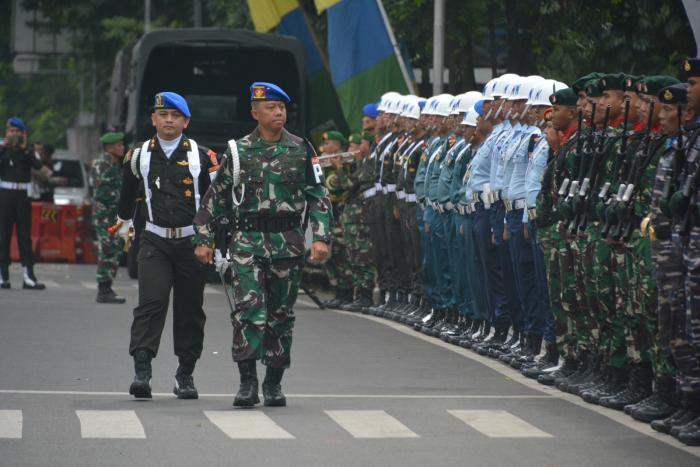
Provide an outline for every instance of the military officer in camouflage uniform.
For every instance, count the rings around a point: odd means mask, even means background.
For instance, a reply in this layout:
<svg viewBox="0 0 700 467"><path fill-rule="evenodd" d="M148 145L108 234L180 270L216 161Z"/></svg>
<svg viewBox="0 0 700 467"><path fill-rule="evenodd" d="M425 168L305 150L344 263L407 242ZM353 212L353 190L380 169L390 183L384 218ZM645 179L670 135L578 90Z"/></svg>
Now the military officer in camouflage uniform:
<svg viewBox="0 0 700 467"><path fill-rule="evenodd" d="M212 223L221 215L232 215L234 228L229 248L234 276L233 289L236 309L232 311L233 336L232 355L240 370L240 387L233 406L251 407L259 402L256 361L260 360L268 368L262 386L265 406L285 406L286 399L281 389L281 380L285 369L289 368L291 361L292 332L295 320L293 308L297 298L305 252L302 212L308 210L313 236L310 259L320 261L326 260L330 239L331 206L323 182L322 171L314 152L307 142L285 130L286 105L291 99L282 89L272 83L256 82L251 87L251 114L259 124L252 133L237 141L230 141L225 160L195 217L197 256L203 263L212 263L214 255L212 248L214 239ZM225 261L217 261L219 270L225 269Z"/></svg>
<svg viewBox="0 0 700 467"><path fill-rule="evenodd" d="M103 135L100 140L104 150L103 154L94 162L91 174L94 186L92 220L96 235L97 259L97 276L98 290L96 299L97 303L125 303L125 298L117 296L111 287L119 266L119 255L124 249L124 240L120 237L111 236L108 232L109 227L113 225L117 216L119 196L122 182L121 164L124 156L124 133L109 132Z"/></svg>

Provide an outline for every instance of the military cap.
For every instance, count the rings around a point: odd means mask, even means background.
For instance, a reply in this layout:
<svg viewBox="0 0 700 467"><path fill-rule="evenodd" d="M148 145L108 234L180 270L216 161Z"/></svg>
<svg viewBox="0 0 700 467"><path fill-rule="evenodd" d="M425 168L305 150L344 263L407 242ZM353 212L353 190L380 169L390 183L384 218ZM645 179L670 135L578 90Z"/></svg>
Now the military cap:
<svg viewBox="0 0 700 467"><path fill-rule="evenodd" d="M378 105L377 103L369 103L363 106L363 115L370 118L377 118L378 114L379 114Z"/></svg>
<svg viewBox="0 0 700 467"><path fill-rule="evenodd" d="M124 140L124 133L120 132L107 132L101 136L100 141L103 145L113 144Z"/></svg>
<svg viewBox="0 0 700 467"><path fill-rule="evenodd" d="M602 97L602 90L600 86L599 79L592 79L587 82L584 89L587 96L590 97Z"/></svg>
<svg viewBox="0 0 700 467"><path fill-rule="evenodd" d="M9 127L13 127L18 129L23 132L26 131L26 126L22 119L18 117L12 117L7 120L6 125Z"/></svg>
<svg viewBox="0 0 700 467"><path fill-rule="evenodd" d="M598 87L600 88L601 92L611 90L623 91L627 90L626 88L628 75L621 73L614 73L612 74L607 74L600 78L598 82Z"/></svg>
<svg viewBox="0 0 700 467"><path fill-rule="evenodd" d="M549 98L552 105L575 106L577 101L578 97L572 88L564 88L557 91L553 94Z"/></svg>
<svg viewBox="0 0 700 467"><path fill-rule="evenodd" d="M638 83L637 84L637 92L654 96L657 96L661 89L680 83L680 81L673 77L665 75L656 75L652 76L648 76Z"/></svg>
<svg viewBox="0 0 700 467"><path fill-rule="evenodd" d="M350 135L349 134L348 141L349 143L354 144L360 144L362 140L362 136L358 133L354 133Z"/></svg>
<svg viewBox="0 0 700 467"><path fill-rule="evenodd" d="M187 118L192 117L186 100L180 95L175 92L160 92L155 95L154 110L167 109L173 109L178 110L181 114Z"/></svg>
<svg viewBox="0 0 700 467"><path fill-rule="evenodd" d="M266 82L255 82L250 86L251 98L251 102L258 101L282 101L288 104L291 100L287 93L278 86L274 84Z"/></svg>
<svg viewBox="0 0 700 467"><path fill-rule="evenodd" d="M678 83L663 88L658 91L657 96L662 104L687 104L687 95L688 83Z"/></svg>
<svg viewBox="0 0 700 467"><path fill-rule="evenodd" d="M338 141L344 146L348 145L348 141L343 134L338 131L331 130L333 131L328 131L323 134L323 136L324 140L329 141Z"/></svg>
<svg viewBox="0 0 700 467"><path fill-rule="evenodd" d="M693 76L700 76L700 58L688 58L683 61L681 66L683 77L686 79Z"/></svg>
<svg viewBox="0 0 700 467"><path fill-rule="evenodd" d="M646 77L642 75L636 76L638 75L626 75L624 83L624 91L638 91L639 87L644 81Z"/></svg>
<svg viewBox="0 0 700 467"><path fill-rule="evenodd" d="M599 79L603 73L593 72L579 78L572 83L571 87L577 94L582 91L585 92L588 82L595 79Z"/></svg>
<svg viewBox="0 0 700 467"><path fill-rule="evenodd" d="M474 108L477 114L481 117L483 117L485 113L484 108L483 108L485 100L481 99L474 104Z"/></svg>

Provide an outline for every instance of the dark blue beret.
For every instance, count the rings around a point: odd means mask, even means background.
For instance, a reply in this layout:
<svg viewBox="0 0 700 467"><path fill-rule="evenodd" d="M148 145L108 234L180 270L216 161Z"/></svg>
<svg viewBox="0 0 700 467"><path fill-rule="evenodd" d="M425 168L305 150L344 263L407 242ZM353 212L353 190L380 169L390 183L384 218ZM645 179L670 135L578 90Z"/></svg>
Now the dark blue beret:
<svg viewBox="0 0 700 467"><path fill-rule="evenodd" d="M378 108L378 104L376 103L369 103L365 105L364 104L363 111L364 116L371 118L377 118L377 117L379 113Z"/></svg>
<svg viewBox="0 0 700 467"><path fill-rule="evenodd" d="M251 102L258 101L282 101L288 104L291 100L287 93L277 85L265 82L255 82L250 86L251 98Z"/></svg>
<svg viewBox="0 0 700 467"><path fill-rule="evenodd" d="M26 131L26 126L22 119L18 117L12 117L7 120L7 126L15 127L23 132Z"/></svg>

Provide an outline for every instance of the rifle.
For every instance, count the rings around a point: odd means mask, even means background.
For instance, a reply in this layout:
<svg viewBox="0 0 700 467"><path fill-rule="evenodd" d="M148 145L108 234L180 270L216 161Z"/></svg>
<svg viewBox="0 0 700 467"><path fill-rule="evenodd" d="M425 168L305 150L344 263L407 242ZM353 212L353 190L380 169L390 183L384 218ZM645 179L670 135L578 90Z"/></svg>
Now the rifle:
<svg viewBox="0 0 700 467"><path fill-rule="evenodd" d="M583 114L581 110L578 111L578 122L576 140L576 152L574 156L573 167L571 175L571 178L567 177L560 183L560 187L558 192L558 196L562 197L567 194L567 189L574 175L577 174L581 163L582 140L581 135L583 118ZM565 158L560 158L555 165L557 173L562 171L565 164Z"/></svg>
<svg viewBox="0 0 700 467"><path fill-rule="evenodd" d="M579 194L586 205L576 228L580 231L585 231L588 223L588 214L592 208L592 196L588 196L588 189L594 190L598 180L599 170L599 166L603 160L606 137L606 132L609 121L610 106L607 106L605 111L603 124L595 150L595 154L587 176L583 181Z"/></svg>
<svg viewBox="0 0 700 467"><path fill-rule="evenodd" d="M602 205L613 205L608 207L614 210L622 195L626 187L624 180L624 174L627 170L629 159L626 154L628 138L627 135L627 128L629 116L630 99L625 99L623 130L623 135L621 143L618 147L616 155L616 159L612 174L613 178L612 182L606 182L603 186L598 196ZM601 230L601 235L607 238L611 224L611 214L605 215L605 222ZM606 197L612 184L620 180L618 188L617 194L606 201ZM648 120L651 122L651 118Z"/></svg>
<svg viewBox="0 0 700 467"><path fill-rule="evenodd" d="M592 103L591 121L586 138L586 145L584 151L583 144L583 139L579 140L577 135L577 154L580 153L582 157L579 160L579 166L576 175L576 179L572 181L566 198L566 202L574 204L580 190L580 185L586 172L586 167L591 161L595 135L594 130L594 125L597 106L596 103ZM569 218L570 222L568 228L570 234L574 234L580 219L581 213L580 195L578 206L572 206L573 217ZM580 126L579 130L582 134L582 129Z"/></svg>

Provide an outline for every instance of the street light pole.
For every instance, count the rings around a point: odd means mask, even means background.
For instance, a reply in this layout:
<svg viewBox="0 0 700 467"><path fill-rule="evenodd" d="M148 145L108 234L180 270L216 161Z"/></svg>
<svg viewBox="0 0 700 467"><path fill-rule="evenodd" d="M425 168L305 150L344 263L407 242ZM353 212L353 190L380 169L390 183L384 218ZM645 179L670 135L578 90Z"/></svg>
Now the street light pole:
<svg viewBox="0 0 700 467"><path fill-rule="evenodd" d="M433 95L441 94L443 90L444 47L444 29L445 7L445 0L434 0L434 24L433 47Z"/></svg>
<svg viewBox="0 0 700 467"><path fill-rule="evenodd" d="M194 14L194 27L198 27L196 28L202 27L202 1L200 0L193 0L194 4L193 6Z"/></svg>
<svg viewBox="0 0 700 467"><path fill-rule="evenodd" d="M144 33L146 33L150 32L151 28L151 21L150 23L151 15L151 0L145 0L144 5Z"/></svg>

